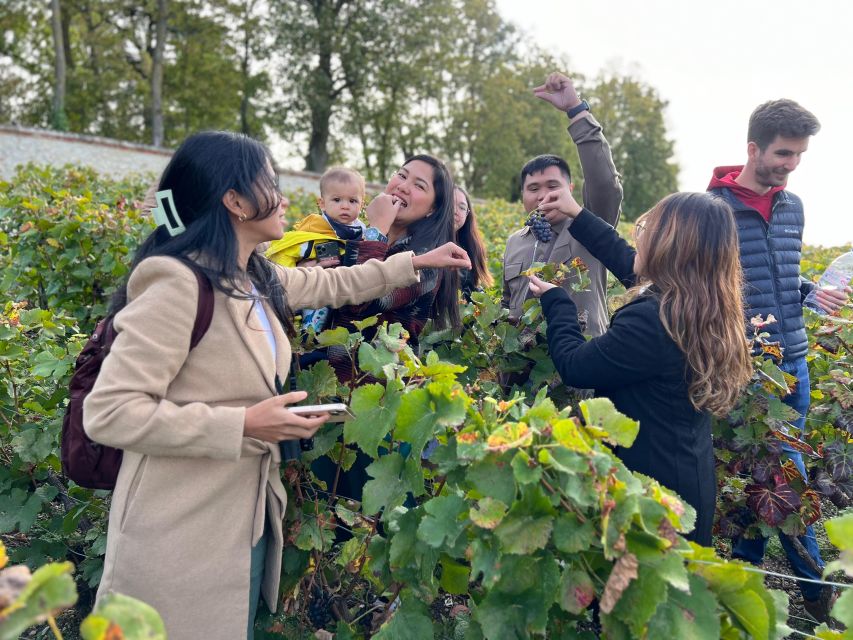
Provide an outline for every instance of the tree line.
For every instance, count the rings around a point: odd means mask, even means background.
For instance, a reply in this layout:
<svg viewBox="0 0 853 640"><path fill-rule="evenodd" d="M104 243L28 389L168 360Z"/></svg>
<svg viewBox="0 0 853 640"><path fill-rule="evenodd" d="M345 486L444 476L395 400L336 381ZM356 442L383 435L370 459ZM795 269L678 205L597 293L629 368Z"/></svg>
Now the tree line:
<svg viewBox="0 0 853 640"><path fill-rule="evenodd" d="M171 147L195 130L217 128L235 130L266 140L283 138L304 155L305 170L322 171L333 162L354 165L370 180L384 180L404 157L423 150L446 158L460 182L478 197L518 198L517 172L526 159L541 153L562 154L581 175L575 149L565 132L566 117L537 103L529 91L555 68L572 73L569 60L544 49L500 16L492 0L44 0L5 0L0 12L0 121L97 135ZM631 219L677 186L677 167L663 117L666 102L651 85L627 73L611 73L592 79L573 74L605 129L625 186L624 217Z"/></svg>

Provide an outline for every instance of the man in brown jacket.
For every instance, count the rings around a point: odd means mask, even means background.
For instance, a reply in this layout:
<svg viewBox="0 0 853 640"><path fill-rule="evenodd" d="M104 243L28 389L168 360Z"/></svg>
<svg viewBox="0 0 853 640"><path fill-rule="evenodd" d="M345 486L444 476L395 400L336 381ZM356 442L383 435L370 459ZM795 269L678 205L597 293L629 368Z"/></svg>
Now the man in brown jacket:
<svg viewBox="0 0 853 640"><path fill-rule="evenodd" d="M570 234L568 228L572 221L555 209L545 216L552 229L552 236L548 242L538 242L528 225L511 235L507 242L503 263L504 271L503 304L509 308L511 318L516 319L523 315L522 304L531 296L528 292L528 278L521 274L535 262L567 263L577 256L588 266L591 285L588 291L571 294L589 335L598 336L605 332L608 322L605 292L607 271ZM534 94L568 115L570 122L568 130L577 147L584 176L583 201L585 207L615 227L618 220L622 196L622 189L608 143L603 135L601 126L591 114L587 102L580 99L571 79L560 73L552 73L544 85L534 89ZM543 155L530 160L521 171L522 200L526 213L532 213L549 193L563 189L572 189L571 175L566 161L554 155Z"/></svg>

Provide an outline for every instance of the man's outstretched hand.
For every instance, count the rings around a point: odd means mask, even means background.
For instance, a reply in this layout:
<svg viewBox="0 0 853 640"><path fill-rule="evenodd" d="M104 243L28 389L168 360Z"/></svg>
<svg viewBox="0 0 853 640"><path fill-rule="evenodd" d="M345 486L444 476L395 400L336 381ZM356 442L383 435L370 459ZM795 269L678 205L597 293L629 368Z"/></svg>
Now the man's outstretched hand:
<svg viewBox="0 0 853 640"><path fill-rule="evenodd" d="M559 110L566 111L578 105L581 101L571 79L565 75L557 72L552 72L547 78L544 84L533 89L534 95L543 100L550 103Z"/></svg>

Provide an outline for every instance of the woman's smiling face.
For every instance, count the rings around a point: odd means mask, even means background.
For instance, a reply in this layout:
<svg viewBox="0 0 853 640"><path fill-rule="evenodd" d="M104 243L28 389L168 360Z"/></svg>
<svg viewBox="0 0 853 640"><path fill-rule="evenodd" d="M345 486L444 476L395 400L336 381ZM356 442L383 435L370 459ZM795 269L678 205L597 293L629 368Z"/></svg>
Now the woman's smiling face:
<svg viewBox="0 0 853 640"><path fill-rule="evenodd" d="M413 160L402 167L391 177L386 188L385 192L397 198L402 204L395 220L396 225L407 226L433 213L435 203L434 170L432 166L422 160Z"/></svg>

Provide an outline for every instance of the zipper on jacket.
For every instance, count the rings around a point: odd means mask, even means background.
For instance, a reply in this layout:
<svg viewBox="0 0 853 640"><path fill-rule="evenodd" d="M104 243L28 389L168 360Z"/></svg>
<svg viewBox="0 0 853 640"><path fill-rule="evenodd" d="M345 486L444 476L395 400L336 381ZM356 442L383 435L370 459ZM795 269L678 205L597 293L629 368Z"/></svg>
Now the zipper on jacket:
<svg viewBox="0 0 853 640"><path fill-rule="evenodd" d="M766 221L761 216L761 220L765 223L765 236L767 243L768 253L771 261L772 275L771 282L773 289L775 302L777 306L779 318L777 320L780 327L780 339L783 349L783 362L785 358L784 355L787 350L786 331L784 321L785 319L777 284L777 265L774 253L770 246L770 222ZM770 221L772 219L773 215L782 198L777 198L771 207Z"/></svg>

